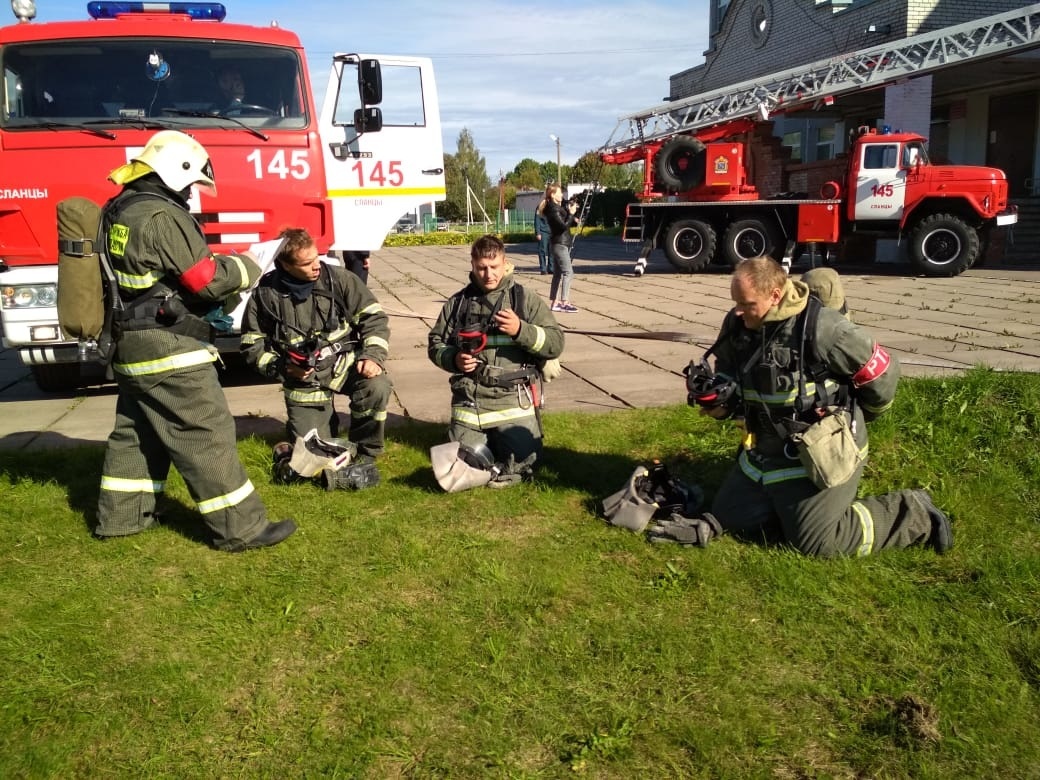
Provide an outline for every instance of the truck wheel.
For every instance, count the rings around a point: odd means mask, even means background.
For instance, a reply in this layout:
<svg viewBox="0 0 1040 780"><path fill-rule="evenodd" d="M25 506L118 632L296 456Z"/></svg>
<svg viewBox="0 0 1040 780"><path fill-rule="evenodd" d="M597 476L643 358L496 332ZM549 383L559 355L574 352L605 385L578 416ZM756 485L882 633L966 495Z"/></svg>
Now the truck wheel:
<svg viewBox="0 0 1040 780"><path fill-rule="evenodd" d="M664 251L668 260L676 269L686 272L694 272L704 270L711 262L716 250L717 241L716 232L710 224L700 220L690 219L680 219L671 224L666 232Z"/></svg>
<svg viewBox="0 0 1040 780"><path fill-rule="evenodd" d="M74 390L81 386L80 364L76 363L56 363L30 366L30 371L39 389L45 392L64 392Z"/></svg>
<svg viewBox="0 0 1040 780"><path fill-rule="evenodd" d="M677 136L662 145L654 159L655 185L663 191L679 192L695 188L703 182L705 174L705 166L704 159L705 147L702 142L689 136Z"/></svg>
<svg viewBox="0 0 1040 780"><path fill-rule="evenodd" d="M750 218L733 222L726 230L722 254L733 268L744 259L761 256L769 256L779 261L780 242L772 225L762 219Z"/></svg>
<svg viewBox="0 0 1040 780"><path fill-rule="evenodd" d="M959 217L948 214L934 214L920 221L912 230L909 250L911 262L919 273L931 277L956 276L971 267L978 258L980 250L980 240L977 232Z"/></svg>

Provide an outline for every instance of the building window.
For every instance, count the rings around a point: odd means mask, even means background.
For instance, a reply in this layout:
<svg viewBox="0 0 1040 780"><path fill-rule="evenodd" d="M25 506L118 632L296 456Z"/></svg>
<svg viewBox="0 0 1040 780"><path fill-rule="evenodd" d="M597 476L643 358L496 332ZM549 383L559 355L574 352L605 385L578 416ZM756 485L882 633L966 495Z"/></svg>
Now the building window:
<svg viewBox="0 0 1040 780"><path fill-rule="evenodd" d="M800 163L802 160L802 131L785 132L782 137L782 145L790 150L790 161L794 163Z"/></svg>
<svg viewBox="0 0 1040 780"><path fill-rule="evenodd" d="M712 34L719 32L723 24L726 13L731 0L712 0L710 15L712 19Z"/></svg>
<svg viewBox="0 0 1040 780"><path fill-rule="evenodd" d="M819 161L832 160L835 155L835 140L836 134L834 125L818 127L816 146L816 154L815 159Z"/></svg>

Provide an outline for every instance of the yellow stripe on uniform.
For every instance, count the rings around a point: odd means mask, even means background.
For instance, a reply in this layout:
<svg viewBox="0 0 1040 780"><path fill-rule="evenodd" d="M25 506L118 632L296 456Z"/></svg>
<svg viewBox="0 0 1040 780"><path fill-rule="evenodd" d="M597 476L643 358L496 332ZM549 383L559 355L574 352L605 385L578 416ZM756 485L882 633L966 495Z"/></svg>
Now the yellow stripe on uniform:
<svg viewBox="0 0 1040 780"><path fill-rule="evenodd" d="M103 475L101 479L100 488L114 492L127 493L145 493L158 494L164 492L165 482L148 479L136 479L120 478Z"/></svg>
<svg viewBox="0 0 1040 780"><path fill-rule="evenodd" d="M285 395L288 400L298 403L306 404L309 403L318 403L323 404L332 399L332 394L330 391L320 388L312 389L286 389Z"/></svg>
<svg viewBox="0 0 1040 780"><path fill-rule="evenodd" d="M208 514L217 511L223 510L237 505L254 492L254 487L248 479L241 487L230 493L203 501L197 503L198 510L203 514Z"/></svg>
<svg viewBox="0 0 1040 780"><path fill-rule="evenodd" d="M113 269L118 285L123 288L131 290L144 290L153 286L165 276L165 273L160 271L151 271L142 275L129 274L117 269Z"/></svg>
<svg viewBox="0 0 1040 780"><path fill-rule="evenodd" d="M857 501L850 506L858 517L860 523L861 533L861 543L856 553L857 557L862 557L868 555L872 552L875 539L875 530L872 515L866 507L866 506Z"/></svg>
<svg viewBox="0 0 1040 780"><path fill-rule="evenodd" d="M363 344L364 347L368 347L375 346L380 347L389 352L389 344L386 339L378 336L370 336L364 339Z"/></svg>
<svg viewBox="0 0 1040 780"><path fill-rule="evenodd" d="M207 349L202 349L185 353L181 353L154 360L134 363L113 363L113 370L126 376L140 376L151 375L173 370L196 366L214 362L217 358L216 354Z"/></svg>
<svg viewBox="0 0 1040 780"><path fill-rule="evenodd" d="M499 423L503 423L535 416L536 412L533 406L526 409L519 407L503 410L478 413L467 408L459 407L452 407L452 419L476 428L493 426Z"/></svg>
<svg viewBox="0 0 1040 780"><path fill-rule="evenodd" d="M251 285L248 268L245 259L235 253L229 256L239 271L241 279L241 281L236 291L240 292L248 289Z"/></svg>

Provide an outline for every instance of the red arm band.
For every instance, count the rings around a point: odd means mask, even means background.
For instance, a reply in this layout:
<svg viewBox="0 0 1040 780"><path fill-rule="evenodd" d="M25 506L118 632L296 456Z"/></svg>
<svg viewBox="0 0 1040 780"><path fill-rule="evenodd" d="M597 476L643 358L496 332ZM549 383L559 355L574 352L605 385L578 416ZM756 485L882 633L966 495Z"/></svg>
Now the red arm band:
<svg viewBox="0 0 1040 780"><path fill-rule="evenodd" d="M865 365L851 377L855 387L861 387L873 381L884 374L888 368L891 362L891 358L885 349L878 344L875 343L872 355Z"/></svg>
<svg viewBox="0 0 1040 780"><path fill-rule="evenodd" d="M212 256L206 256L197 262L179 277L180 284L191 293L196 294L208 285L214 278L216 271L216 262Z"/></svg>

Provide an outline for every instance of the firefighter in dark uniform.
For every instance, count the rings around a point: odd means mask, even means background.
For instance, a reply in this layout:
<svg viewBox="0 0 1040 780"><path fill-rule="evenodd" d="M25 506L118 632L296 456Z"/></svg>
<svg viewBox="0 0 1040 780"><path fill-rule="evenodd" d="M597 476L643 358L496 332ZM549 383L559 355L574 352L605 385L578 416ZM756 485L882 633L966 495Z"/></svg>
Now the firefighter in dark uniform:
<svg viewBox="0 0 1040 780"><path fill-rule="evenodd" d="M560 356L564 346L564 334L543 300L516 283L512 264L507 262L503 242L489 234L476 240L472 246L470 284L447 300L428 338L428 356L435 365L449 373L452 394L449 439L475 452L490 450L488 466L499 463L492 486L508 485L529 474L541 450L542 432L539 416L539 366ZM525 464L518 473L502 466L508 464Z"/></svg>
<svg viewBox="0 0 1040 780"><path fill-rule="evenodd" d="M294 228L283 231L284 244L275 260L276 268L263 276L248 302L243 319L241 347L248 364L265 376L282 380L287 412L287 433L291 443L314 428L323 440L338 436L338 416L333 402L336 392L350 396L349 441L356 446L355 464L370 463L384 451L384 431L392 383L384 368L388 357L390 332L388 317L373 294L357 276L343 268L323 262L313 239L304 229Z"/></svg>
<svg viewBox="0 0 1040 780"><path fill-rule="evenodd" d="M200 227L187 208L192 185L215 195L212 169L206 150L191 137L172 130L154 134L139 155L111 173L109 178L124 188L102 211L108 251L124 310L112 327L117 343L112 368L119 388L115 426L108 440L100 488L97 537L112 537L138 533L154 523L171 462L179 470L219 550L231 552L277 544L296 530L292 520L269 523L264 506L237 456L235 425L213 365L219 355L210 341L214 322L224 327L227 307L259 277L259 269L250 256L212 254Z"/></svg>
<svg viewBox="0 0 1040 780"><path fill-rule="evenodd" d="M864 466L868 441L866 421L888 410L894 399L899 373L897 360L840 312L811 299L806 283L789 279L780 265L765 257L743 261L733 273L730 292L736 305L727 317L714 348L716 376L698 402L703 413L721 419L736 415L743 418L746 434L735 465L719 488L709 515L655 532L664 538L703 544L722 529L747 536L777 525L785 540L802 553L819 556L862 556L886 549L925 544L943 553L953 545L949 521L924 490L903 490L875 497L856 498ZM862 458L844 483L822 488L812 481L797 452L796 437L826 413L845 415L844 424L856 443L848 449ZM815 309L814 333L803 335L803 327L811 327L808 310Z"/></svg>

